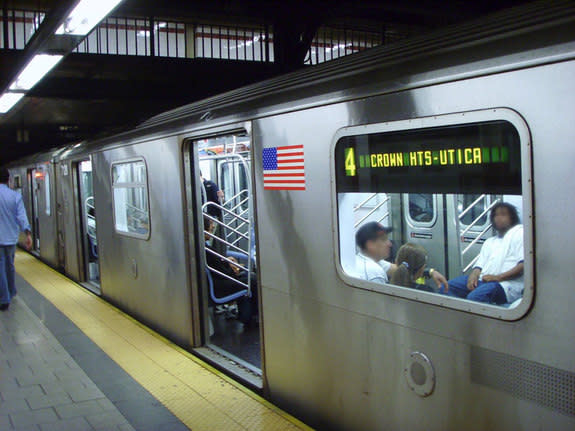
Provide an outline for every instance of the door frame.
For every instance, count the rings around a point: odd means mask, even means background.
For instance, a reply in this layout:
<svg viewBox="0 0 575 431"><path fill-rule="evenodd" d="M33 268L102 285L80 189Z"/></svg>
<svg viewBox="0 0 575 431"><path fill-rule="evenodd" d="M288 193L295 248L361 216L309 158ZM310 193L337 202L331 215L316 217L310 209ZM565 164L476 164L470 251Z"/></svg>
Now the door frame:
<svg viewBox="0 0 575 431"><path fill-rule="evenodd" d="M246 380L245 375L236 373L236 370L227 368L216 362L205 354L209 344L208 323L209 315L207 311L208 297L207 281L202 271L205 266L205 257L203 253L199 253L201 245L197 243L197 238L203 238L203 232L201 228L198 200L201 195L201 185L194 174L199 172L199 158L193 156L195 150L193 144L199 140L246 133L250 138L250 156L252 160L251 172L248 172L252 185L252 207L256 237L258 231L256 222L257 218L255 177L253 163L255 153L251 122L242 122L201 132L182 135L180 139L182 158L184 187L185 235L186 244L188 281L192 300L191 308L192 312L192 347L201 356L239 378L256 389L262 389L265 375L265 363L263 329L263 311L261 305L261 287L258 283L258 292L260 327L261 382L256 384L251 380ZM257 278L261 281L258 246L259 241L255 240Z"/></svg>
<svg viewBox="0 0 575 431"><path fill-rule="evenodd" d="M82 285L97 294L101 294L101 285L90 280L88 267L89 261L89 256L88 244L86 239L87 233L87 228L85 225L83 204L81 195L80 166L81 162L89 161L93 164L92 155L73 160L71 162L72 171L74 210L76 217L75 223L76 227L77 249L81 259L80 272ZM96 201L94 192L94 207ZM99 267L99 258L98 265Z"/></svg>

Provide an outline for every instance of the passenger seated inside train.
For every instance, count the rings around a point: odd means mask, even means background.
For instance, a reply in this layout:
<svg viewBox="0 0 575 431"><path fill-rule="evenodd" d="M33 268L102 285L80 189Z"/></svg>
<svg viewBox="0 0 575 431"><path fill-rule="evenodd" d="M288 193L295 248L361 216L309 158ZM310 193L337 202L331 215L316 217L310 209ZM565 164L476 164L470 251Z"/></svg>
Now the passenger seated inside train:
<svg viewBox="0 0 575 431"><path fill-rule="evenodd" d="M399 266L386 260L390 257L392 244L388 236L392 229L385 227L380 223L374 221L366 223L359 228L356 233L356 244L358 251L356 255L356 272L359 278L369 281L382 284L387 284ZM428 271L424 271L423 275L433 279L438 288L447 285L447 279L439 272L432 269Z"/></svg>
<svg viewBox="0 0 575 431"><path fill-rule="evenodd" d="M392 244L388 237L391 229L385 227L381 224L375 221L366 223L359 228L356 233L356 243L358 250L356 257L356 269L360 278L369 281L383 284L388 283L389 277L393 272L396 266L386 260L390 256Z"/></svg>
<svg viewBox="0 0 575 431"><path fill-rule="evenodd" d="M507 303L512 303L522 297L524 285L523 281L524 259L523 234L523 227L520 223L516 207L506 202L500 202L493 207L490 214L491 223L497 234L486 240L482 247L478 258L469 276L463 275L449 281L447 295L481 302L501 305Z"/></svg>
<svg viewBox="0 0 575 431"><path fill-rule="evenodd" d="M201 170L200 172L200 179L205 189L206 193L206 197L208 201L220 205L224 202L224 193L220 189L218 185L213 181L204 178ZM214 206L208 206L207 209L208 214L221 220L222 218L222 212L221 208ZM202 205L204 202L204 197L202 194Z"/></svg>
<svg viewBox="0 0 575 431"><path fill-rule="evenodd" d="M391 284L431 292L435 292L435 290L425 284L425 276L428 254L426 250L418 244L407 243L399 248L396 260L396 268L390 280Z"/></svg>
<svg viewBox="0 0 575 431"><path fill-rule="evenodd" d="M206 261L208 266L232 278L244 283L248 283L248 273L240 267L232 264L211 252L215 251L210 241L211 237L205 233ZM249 278L250 279L251 297L243 296L236 300L238 305L238 320L247 325L255 323L258 312L257 285L257 275L253 272ZM244 289L242 285L231 280L211 270L214 287L214 293L217 298L223 298ZM215 223L204 215L204 226L207 231L213 232ZM232 256L226 258L237 263L238 261Z"/></svg>

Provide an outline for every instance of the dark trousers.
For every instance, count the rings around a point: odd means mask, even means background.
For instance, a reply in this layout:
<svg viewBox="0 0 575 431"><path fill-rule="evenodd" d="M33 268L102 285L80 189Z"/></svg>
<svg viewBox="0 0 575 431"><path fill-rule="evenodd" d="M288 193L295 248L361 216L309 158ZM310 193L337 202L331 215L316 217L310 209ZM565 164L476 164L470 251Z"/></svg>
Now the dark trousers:
<svg viewBox="0 0 575 431"><path fill-rule="evenodd" d="M16 245L11 245L7 246L0 246L0 304L10 304L12 297L16 295L15 280L15 272L14 261Z"/></svg>
<svg viewBox="0 0 575 431"><path fill-rule="evenodd" d="M256 274L252 272L250 279L251 297L244 296L236 300L238 305L238 319L244 323L246 323L250 321L252 317L258 315L258 302ZM242 286L228 279L221 277L214 277L214 292L217 298L222 298L243 289ZM241 281L247 284L247 273L243 272L237 277Z"/></svg>
<svg viewBox="0 0 575 431"><path fill-rule="evenodd" d="M479 281L477 286L474 290L470 291L467 288L468 276L461 276L448 281L449 286L448 295L486 303L497 304L503 304L507 302L506 294L501 285L497 282L485 282Z"/></svg>

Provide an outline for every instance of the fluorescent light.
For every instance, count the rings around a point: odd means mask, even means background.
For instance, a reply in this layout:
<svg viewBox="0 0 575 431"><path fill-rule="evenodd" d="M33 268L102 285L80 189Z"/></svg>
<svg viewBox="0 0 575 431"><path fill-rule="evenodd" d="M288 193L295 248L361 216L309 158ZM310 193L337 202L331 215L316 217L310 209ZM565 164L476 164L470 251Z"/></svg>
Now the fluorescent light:
<svg viewBox="0 0 575 431"><path fill-rule="evenodd" d="M104 18L123 0L81 0L56 32L56 34L86 35Z"/></svg>
<svg viewBox="0 0 575 431"><path fill-rule="evenodd" d="M0 98L0 113L5 113L9 111L13 106L17 104L24 95L24 93L4 93Z"/></svg>
<svg viewBox="0 0 575 431"><path fill-rule="evenodd" d="M10 86L10 90L29 90L49 72L63 57L62 55L56 55L38 54L32 58L32 59L20 73Z"/></svg>

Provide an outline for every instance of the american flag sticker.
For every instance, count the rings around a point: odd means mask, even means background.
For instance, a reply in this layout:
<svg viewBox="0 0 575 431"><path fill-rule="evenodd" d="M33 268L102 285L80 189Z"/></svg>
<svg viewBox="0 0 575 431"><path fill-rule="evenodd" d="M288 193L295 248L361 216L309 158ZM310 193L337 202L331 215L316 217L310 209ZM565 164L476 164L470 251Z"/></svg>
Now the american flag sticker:
<svg viewBox="0 0 575 431"><path fill-rule="evenodd" d="M263 169L264 189L271 190L305 190L306 186L304 166L304 152L303 145L294 145L292 146L285 146L265 148L262 152L263 160Z"/></svg>

